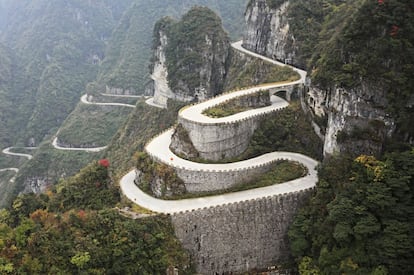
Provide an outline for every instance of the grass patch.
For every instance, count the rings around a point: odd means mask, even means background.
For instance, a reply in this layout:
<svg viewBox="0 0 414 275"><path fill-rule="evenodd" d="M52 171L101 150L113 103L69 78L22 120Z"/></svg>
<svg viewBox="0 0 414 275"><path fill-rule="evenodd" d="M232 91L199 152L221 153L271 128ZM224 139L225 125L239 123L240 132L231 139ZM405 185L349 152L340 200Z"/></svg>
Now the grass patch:
<svg viewBox="0 0 414 275"><path fill-rule="evenodd" d="M255 86L259 84L267 83L271 83L285 81L289 82L298 80L300 78L299 74L289 67L285 66L277 66L268 62L255 58L248 58L233 58L229 73L228 81L225 86L227 91L238 89L244 87Z"/></svg>
<svg viewBox="0 0 414 275"><path fill-rule="evenodd" d="M59 141L65 143L73 145L77 147L82 146L95 147L107 145L120 126L126 121L132 109L131 108L115 106L100 106L86 105L80 104L68 118L61 129L59 135Z"/></svg>
<svg viewBox="0 0 414 275"><path fill-rule="evenodd" d="M271 104L270 99L269 90L265 90L250 94L237 97L215 106L207 109L203 111L203 114L213 118L217 118L229 116L238 113L252 109L257 108L268 106Z"/></svg>
<svg viewBox="0 0 414 275"><path fill-rule="evenodd" d="M207 111L206 111L202 113L210 117L217 118L229 116L238 113L243 112L254 108L252 107L247 107L239 106L231 108L228 108L226 105L228 104L222 104L221 106L209 108Z"/></svg>

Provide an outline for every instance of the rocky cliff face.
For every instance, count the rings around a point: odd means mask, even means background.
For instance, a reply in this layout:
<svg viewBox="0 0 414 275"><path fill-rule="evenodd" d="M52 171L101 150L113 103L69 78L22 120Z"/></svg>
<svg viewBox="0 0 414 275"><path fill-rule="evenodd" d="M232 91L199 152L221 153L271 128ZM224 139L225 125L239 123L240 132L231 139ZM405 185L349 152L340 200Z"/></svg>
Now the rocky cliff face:
<svg viewBox="0 0 414 275"><path fill-rule="evenodd" d="M395 24L392 31L382 18L393 14L392 8L383 6L375 2L338 4L332 1L331 6L320 12L307 1L283 1L251 0L245 14L247 25L244 41L245 47L258 53L274 58L288 61L297 66L308 65L312 70L308 70L312 83L306 91L304 108L309 109L316 130L321 133L325 143L324 150L325 155L347 152L353 155L364 154L377 155L382 152L387 139L396 137L405 142L409 141L413 131L408 122L413 112L410 103L410 78L404 68L411 56L409 51L398 43L399 36L411 37L409 32L403 34L400 28L408 23L404 21ZM374 19L366 16L367 12L375 13L378 17ZM310 14L300 13L301 4ZM308 28L299 24L298 22L309 22ZM354 16L354 20L340 20L350 18ZM401 59L402 54L406 57ZM365 27L361 28L362 23Z"/></svg>
<svg viewBox="0 0 414 275"><path fill-rule="evenodd" d="M159 29L155 34L158 41L158 44L154 51L154 62L151 77L153 81L153 85L154 103L159 104L157 105L167 106L167 102L168 98L175 98L174 94L171 90L168 84L168 71L167 69L165 52L168 44L168 38L165 29Z"/></svg>
<svg viewBox="0 0 414 275"><path fill-rule="evenodd" d="M306 102L317 131L323 133L324 147L324 156L331 155L343 152L347 152L356 155L360 154L377 155L383 151L383 146L386 139L391 137L396 127L395 123L390 114L385 111L388 104L384 90L380 84L370 83L364 82L361 86L353 89L348 89L337 87L332 88L331 90L318 88L314 86L309 87L308 91L305 96Z"/></svg>
<svg viewBox="0 0 414 275"><path fill-rule="evenodd" d="M197 7L190 10L181 20L176 22L168 18L164 18L156 24L154 32L153 58L153 62L151 70L151 75L154 82L154 102L164 106L169 98L181 101L194 101L203 100L222 92L223 87L228 68L229 53L230 45L228 37L222 28L220 19L213 12L206 8Z"/></svg>
<svg viewBox="0 0 414 275"><path fill-rule="evenodd" d="M315 104L315 109L324 109L322 113L315 113L319 118L325 112L328 120L327 123L324 147L324 155L332 155L337 153L346 152L357 155L359 154L378 155L383 149L383 145L387 137L390 137L395 129L395 122L385 110L388 103L385 97L384 91L377 85L365 83L360 87L352 89L337 88L329 92L320 89L318 95L326 95L326 102L321 105Z"/></svg>
<svg viewBox="0 0 414 275"><path fill-rule="evenodd" d="M252 0L249 5L245 13L245 18L247 25L243 40L243 46L248 49L266 56L289 63L294 62L296 55L295 39L293 35L290 31L290 26L288 20L288 8L290 4L290 1L283 1L278 5L274 7L270 7L267 0Z"/></svg>

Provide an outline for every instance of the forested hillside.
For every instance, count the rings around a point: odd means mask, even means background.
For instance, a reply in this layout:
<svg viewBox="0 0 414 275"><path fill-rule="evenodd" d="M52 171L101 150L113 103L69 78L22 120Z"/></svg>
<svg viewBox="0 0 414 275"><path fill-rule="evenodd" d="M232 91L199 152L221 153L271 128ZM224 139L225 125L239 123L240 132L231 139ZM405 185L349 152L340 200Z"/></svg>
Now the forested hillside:
<svg viewBox="0 0 414 275"><path fill-rule="evenodd" d="M54 183L58 178L72 174L89 161L100 156L83 153L59 152L51 148L50 142L62 124L67 121L63 134L66 142L78 145L96 144L103 145L110 140L117 124L126 119L125 110L109 116L96 110L86 113L77 112L86 108L79 107L68 121L66 119L85 92L98 94L105 91L105 86L121 88L132 87L138 92L142 92L143 80L148 75L153 23L164 15L178 16L194 4L209 5L222 14L227 27L236 37L241 33L245 0L238 0L222 2L212 1L149 1L133 0L117 1L101 0L92 2L76 1L21 1L2 0L3 26L0 22L0 40L9 48L11 54L4 55L8 60L10 55L16 57L13 63L14 72L12 89L7 90L8 101L0 101L0 113L8 116L4 125L5 137L3 146L41 146L35 153L33 160L20 169L15 188L0 195L5 197L9 192L16 193L24 189L29 190L28 182L39 180ZM85 129L97 130L83 134L78 126L73 132L70 125L80 125ZM103 124L114 122L109 131L103 130ZM88 120L79 120L82 114L88 116ZM6 157L1 154L0 159L4 163ZM96 120L91 114L97 115ZM92 124L86 125L89 120ZM78 140L75 135L80 135Z"/></svg>
<svg viewBox="0 0 414 275"><path fill-rule="evenodd" d="M323 25L322 34L326 41L319 46L320 51L315 51L311 66L317 67L312 74L314 82L320 87L327 88L335 85L348 89L355 89L378 90L375 92L367 91L372 94L372 101L383 108L395 121L396 130L393 138L399 142L409 142L414 136L414 128L411 123L414 116L414 96L412 92L414 81L412 77L414 60L414 2L407 0L388 0L386 1L355 1L347 5L338 5L329 16L329 20ZM342 21L339 31L333 27ZM348 17L342 17L347 13ZM333 30L337 31L334 35Z"/></svg>
<svg viewBox="0 0 414 275"><path fill-rule="evenodd" d="M49 143L61 124L78 103L87 83L96 78L100 61L104 58L104 50L114 27L125 9L130 5L130 1L126 0L116 5L111 1L102 0L90 2L78 1L17 1L3 0L1 3L4 22L0 25L0 43L6 46L1 48L2 70L1 74L5 76L5 82L1 84L3 97L0 103L0 113L2 117L0 140L2 148L9 146L38 146L46 138L45 142ZM16 183L8 183L9 187L1 192L1 201L6 200L10 193L15 194L23 189L23 183L38 179L49 179L52 174L55 180L61 176L73 173L88 162L78 159L75 153L67 163L73 161L82 165L77 167L65 167L55 170L57 163L63 165L66 154L56 156L56 152L39 152L42 157L25 166L30 168L21 170L23 176L17 178ZM2 168L15 167L16 157L7 157L1 153L0 157ZM47 144L41 148L50 148ZM48 161L44 162L46 154Z"/></svg>
<svg viewBox="0 0 414 275"><path fill-rule="evenodd" d="M22 136L22 143L36 145L40 143L47 134L52 134L51 130L59 125L73 109L86 84L94 79L99 69L94 60L102 59L104 54L105 40L109 38L116 22L109 7L102 1L92 2L76 1L39 1L35 3L31 1L21 1L14 10L5 30L1 36L1 41L11 48L19 56L21 67L20 73L24 76L20 81L25 83L17 83L22 87L11 92L15 103L25 115L26 121L19 121L19 126L24 129Z"/></svg>
<svg viewBox="0 0 414 275"><path fill-rule="evenodd" d="M298 26L297 32L302 30L305 44L315 49L308 59L308 66L313 69L311 73L313 84L319 88L343 96L357 94L377 109L371 110L364 105L367 118L374 117L367 125L360 123L338 133L338 141L345 143L349 152L325 158L319 173L320 178L315 195L299 214L291 228L290 234L292 251L297 258L300 274L408 274L413 270L414 222L414 185L412 140L414 128L412 122L414 117L413 106L414 99L412 73L414 61L414 3L406 0L348 1L344 3L325 1L324 12L328 12L322 21L311 21L309 16L296 9L296 14L308 19L312 28L320 30L320 42L315 44L310 34L303 31L305 26ZM358 151L365 150L374 144L383 144L376 158L368 155L354 155ZM348 101L336 101L332 112L348 112ZM387 121L391 116L394 120L388 138L384 139ZM359 113L347 119L358 121ZM375 112L387 115L376 117Z"/></svg>
<svg viewBox="0 0 414 275"><path fill-rule="evenodd" d="M414 150L405 152L389 154L381 161L369 156L361 156L355 159L332 159L323 165L319 173L320 180L317 187L317 192L309 205L300 212L291 228L290 234L292 251L300 260L298 269L304 274L332 274L338 272L344 274L408 274L413 270L414 244L413 234L414 230L414 165Z"/></svg>
<svg viewBox="0 0 414 275"><path fill-rule="evenodd" d="M9 111L12 111L10 99L10 93L13 88L13 56L10 50L4 46L0 44L0 100L2 107L5 111L0 113L0 147L4 144L10 143L10 134L7 123L12 115Z"/></svg>
<svg viewBox="0 0 414 275"><path fill-rule="evenodd" d="M18 197L9 209L0 211L0 274L7 274L136 274L165 274L166 269L171 266L176 267L180 270L180 274L190 274L189 257L174 237L172 228L168 217L159 216L135 220L128 216L128 211L122 212L116 205L121 206L119 201L120 195L117 188L108 176L108 160L103 160L91 164L74 177L61 182L58 186L45 194L39 195L26 195Z"/></svg>

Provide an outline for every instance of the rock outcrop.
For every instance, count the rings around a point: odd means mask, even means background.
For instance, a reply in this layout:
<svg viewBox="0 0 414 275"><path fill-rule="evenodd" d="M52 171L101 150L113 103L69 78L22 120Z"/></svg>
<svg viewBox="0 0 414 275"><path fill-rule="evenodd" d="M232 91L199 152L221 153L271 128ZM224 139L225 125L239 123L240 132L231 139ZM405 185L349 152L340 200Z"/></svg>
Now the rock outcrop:
<svg viewBox="0 0 414 275"><path fill-rule="evenodd" d="M222 92L228 68L230 47L229 38L222 28L220 19L215 13L208 9L203 7L195 7L182 17L181 21L175 21L170 18L164 18L157 22L154 30L153 61L151 69L151 75L154 82L154 102L165 107L168 98L186 102L203 100Z"/></svg>
<svg viewBox="0 0 414 275"><path fill-rule="evenodd" d="M395 124L393 120L385 110L388 103L383 90L377 85L364 83L361 87L352 89L337 88L329 92L320 89L318 95L326 98L326 101L314 100L313 108L316 116L321 117L326 114L327 116L327 123L324 147L324 155L331 155L343 152L347 152L356 155L362 154L373 155L378 155L383 149L383 145L387 137L390 137L395 129ZM311 92L317 88L310 88Z"/></svg>
<svg viewBox="0 0 414 275"><path fill-rule="evenodd" d="M290 1L281 1L281 4L276 7L270 7L267 0L251 0L245 14L247 25L243 41L243 46L248 49L255 52L284 62L293 64L296 55L295 40L294 36L290 31L290 26L288 20L288 8L290 4Z"/></svg>
<svg viewBox="0 0 414 275"><path fill-rule="evenodd" d="M413 112L411 100L409 96L410 90L409 86L410 78L404 68L405 60L401 59L401 55L395 55L389 49L393 48L410 56L409 52L404 48L398 48L398 36L387 31L388 25L382 20L368 20L365 14L366 10L378 12L379 17L384 16L376 3L355 3L343 5L333 5L322 10L306 2L255 0L251 0L245 14L247 25L244 37L244 47L263 55L300 66L308 66L308 71L313 83L307 82L308 88L302 106L309 111L316 132L324 141L324 152L325 156L346 152L354 156L361 154L378 155L383 152L387 140L393 139L413 143L413 130L408 125ZM366 58L370 51L376 51L376 57ZM343 20L338 23L338 16L343 18L354 17L354 20ZM297 11L301 9L309 11L305 14ZM304 22L308 22L308 26L304 32ZM362 20L367 25L361 29ZM392 8L386 11L392 14ZM400 81L405 77L405 82ZM406 23L400 22L401 26Z"/></svg>
<svg viewBox="0 0 414 275"><path fill-rule="evenodd" d="M153 81L153 85L154 103L159 104L157 105L167 106L167 100L170 98L176 98L174 94L171 90L168 83L168 71L166 61L166 54L165 52L167 48L168 42L167 32L172 23L171 19L167 18L163 18L161 21L157 22L156 29L154 32L154 36L156 36L157 45L153 53L153 57L154 61L153 66L151 77ZM184 101L187 101L186 98L178 98Z"/></svg>
<svg viewBox="0 0 414 275"><path fill-rule="evenodd" d="M134 88L127 89L117 88L106 85L105 88L105 92L106 94L121 95L136 95L137 93Z"/></svg>

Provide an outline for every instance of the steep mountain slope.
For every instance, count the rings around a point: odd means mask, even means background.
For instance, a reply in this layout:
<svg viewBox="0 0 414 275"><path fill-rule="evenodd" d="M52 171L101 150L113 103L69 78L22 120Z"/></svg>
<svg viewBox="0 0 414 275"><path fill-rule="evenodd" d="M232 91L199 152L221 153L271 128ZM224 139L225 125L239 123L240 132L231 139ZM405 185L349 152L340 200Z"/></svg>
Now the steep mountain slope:
<svg viewBox="0 0 414 275"><path fill-rule="evenodd" d="M242 28L242 16L245 6L246 0L217 1L213 0L196 0L174 1L167 0L155 1L151 1L137 0L129 10L125 14L117 28L105 55L106 57L100 70L98 81L100 90L105 89L113 92L120 91L124 93L144 93L146 85L149 79L149 74L148 67L150 63L152 34L151 30L157 20L164 16L170 16L177 18L187 11L191 7L195 5L207 6L217 12L221 17L224 23L224 27L230 32L233 37L240 36Z"/></svg>
<svg viewBox="0 0 414 275"><path fill-rule="evenodd" d="M290 233L292 251L297 258L299 274L406 274L412 270L413 246L413 185L412 178L413 114L412 70L414 62L413 12L414 8L412 1L399 0L371 1L291 1L251 0L246 13L247 23L246 46L271 56L306 67L311 77L310 86L306 96L308 106L312 111L311 116L325 130L325 161L321 166L316 194L303 209L293 223ZM378 159L365 155L347 158L347 154L354 156L361 154L377 155Z"/></svg>
<svg viewBox="0 0 414 275"><path fill-rule="evenodd" d="M339 35L327 43L326 48L320 52L320 56L315 62L316 68L312 75L315 85L327 93L328 97L327 107L328 121L327 137L325 143L325 152L329 154L337 152L350 152L355 155L362 153L378 155L386 149L387 138L394 142L407 142L413 144L414 130L412 123L414 116L414 100L412 72L414 61L414 23L414 5L412 1L362 1L360 7L346 23ZM325 49L333 47L336 51Z"/></svg>
<svg viewBox="0 0 414 275"><path fill-rule="evenodd" d="M385 150L390 139L392 144L413 141L413 128L409 125L414 116L413 109L412 79L410 75L412 71L413 56L412 16L413 4L409 1L337 1L333 0L313 1L281 1L251 0L245 13L248 25L245 37L245 46L265 54L307 68L310 74L312 84L307 94L307 103L313 114L315 120L325 134L325 154L330 155L342 152L347 152L356 155L363 153L379 155Z"/></svg>
<svg viewBox="0 0 414 275"><path fill-rule="evenodd" d="M51 135L55 134L58 128L79 101L87 83L95 79L100 61L104 56L104 49L115 25L125 8L129 6L130 1L126 0L117 5L110 1L101 0L97 1L18 1L2 0L2 5L5 16L1 27L0 40L7 47L1 47L1 95L0 112L1 116L0 141L2 148L9 146L38 146L46 136L46 143L50 142ZM42 146L47 150L39 154L34 161L39 169L35 169L33 164L27 165L28 169L19 170L25 175L17 178L15 184L20 187L1 191L2 202L8 194L21 191L24 182L43 181L49 182L50 175L54 175L54 179L66 174L71 174L91 160L74 154L68 158L68 164L72 161L77 162L79 166L64 167L53 172L47 170L47 163L53 170L51 163L63 165L63 159L67 154L57 156L49 151L48 146ZM2 163L10 158L3 155L0 156ZM59 161L52 162L54 158Z"/></svg>
<svg viewBox="0 0 414 275"><path fill-rule="evenodd" d="M154 82L154 103L165 106L169 97L181 101L196 101L206 99L218 94L222 91L228 70L230 53L230 43L227 35L222 28L220 19L214 12L207 8L203 7L191 8L178 22L169 17L165 17L156 23L154 30L153 54L151 76Z"/></svg>
<svg viewBox="0 0 414 275"><path fill-rule="evenodd" d="M98 68L97 64L104 54L105 40L110 37L115 21L113 14L119 14L119 10L113 13L104 1L87 2L81 1L19 1L18 5L4 1L4 5L17 5L12 8L7 25L1 36L1 40L14 50L20 59L21 73L24 77L24 86L20 89L13 90L13 96L17 98L20 106L26 106L22 111L31 112L22 140L25 144L37 145L47 134L51 133L51 129L59 125L72 110L86 84L95 78Z"/></svg>
<svg viewBox="0 0 414 275"><path fill-rule="evenodd" d="M34 157L33 161L22 168L16 180L16 187L15 192L22 190L41 190L46 183L53 183L60 177L70 175L89 161L100 156L87 154L68 152L58 152L50 147L50 142L58 127L65 119L68 112L72 110L84 91L99 97L100 92L119 93L135 93L131 90L127 91L110 89L106 90L101 85L106 82L99 77L97 81L86 85L95 78L98 69L112 75L117 82L127 84L139 80L140 74L137 70L148 73L147 61L151 47L152 24L156 22L158 13L175 15L190 7L193 1L184 2L178 1L163 3L159 1L136 1L122 18L118 26L113 33L113 39L108 40L110 34L109 30L119 16L122 8L127 6L124 1L121 6L112 4L102 0L98 4L99 9L88 10L93 7L86 3L73 2L65 4L67 9L62 15L62 21L68 20L68 24L55 26L52 23L54 16L61 14L63 10L53 11L58 5L44 3L43 8L52 14L47 20L54 26L51 32L56 34L57 43L62 39L53 56L49 51L41 53L34 52L30 55L31 59L36 57L43 62L41 66L46 66L40 77L40 82L33 75L33 83L26 83L35 87L40 86L38 90L31 91L33 101L28 101L33 109L36 104L36 109L30 116L27 133L24 139L29 145L39 143L44 136L45 141ZM84 127L94 127L96 133L104 132L101 138L89 133L82 134L78 126L74 132L66 125L62 133L68 140L63 142L80 145L91 144L107 145L102 142L108 140L115 129L113 124L107 129L97 121L104 121L108 119L118 122L126 117L125 112L118 113L122 116L113 119L105 116L104 112L88 112L88 120L98 122L97 127L85 124L86 120L80 119L80 112L71 115L70 123ZM235 13L232 9L243 9L243 5L240 0L223 3L214 3L214 7L223 9L223 14L227 14L226 22L230 22L229 29L240 31L240 24L232 25L231 19L235 17L241 19L241 14ZM75 24L80 29L72 34L73 40L63 37L63 33L59 33L60 28L73 32ZM19 40L16 44L21 45L29 41L10 34L10 41ZM49 45L47 41L39 42L41 46L47 45L53 48L54 44ZM29 28L26 32L33 34L36 30ZM18 23L15 29L24 29ZM108 43L108 50L104 52L103 48ZM93 113L97 116L96 120L89 115ZM75 166L67 164L77 161ZM111 66L112 62L116 62L116 67ZM118 64L124 68L120 72ZM81 135L78 140L74 134ZM41 117L42 123L36 124ZM25 71L31 68L29 63ZM66 165L63 160L69 158ZM34 189L31 182L36 182ZM47 58L43 61L45 53ZM201 1L200 4L208 4ZM146 61L142 62L143 57Z"/></svg>
<svg viewBox="0 0 414 275"><path fill-rule="evenodd" d="M119 209L119 190L111 182L106 161L102 160L86 167L76 176L61 182L56 189L40 195L28 194L18 197L10 208L0 210L0 274L80 274L165 274L166 269L172 266L178 268L181 274L192 274L190 266L188 253L182 249L181 245L175 238L169 217L164 216L144 218L150 215L136 215L127 208Z"/></svg>
<svg viewBox="0 0 414 275"><path fill-rule="evenodd" d="M0 44L0 101L1 107L4 111L0 113L0 145L4 145L11 141L9 139L10 134L5 130L9 128L7 122L10 114L11 109L11 104L9 99L10 91L13 86L13 58L11 52L7 48Z"/></svg>

